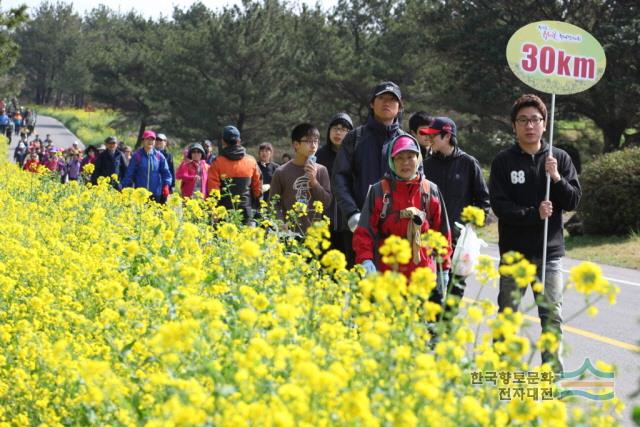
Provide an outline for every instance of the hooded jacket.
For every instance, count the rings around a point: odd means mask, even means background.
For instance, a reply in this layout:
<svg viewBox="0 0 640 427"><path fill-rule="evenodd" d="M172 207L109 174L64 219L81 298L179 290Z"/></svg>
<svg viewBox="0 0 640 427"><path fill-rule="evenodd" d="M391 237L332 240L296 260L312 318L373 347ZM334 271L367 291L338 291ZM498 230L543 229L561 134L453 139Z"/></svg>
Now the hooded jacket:
<svg viewBox="0 0 640 427"><path fill-rule="evenodd" d="M400 211L412 206L422 209L421 181L425 179L420 173L416 178L407 181L395 179L390 173L383 178L389 180L392 194L391 205L385 218L380 218L383 208L383 199L384 193L380 181L371 187L363 207L359 223L354 233L353 242L353 247L356 254L356 263L361 263L368 259L374 261L378 271L390 270L390 267L382 262L379 252L380 247L384 244L385 239L391 235L406 237L409 218L400 218ZM451 235L442 196L436 184L430 183L429 187L430 195L429 199L428 216L420 227L421 235L431 229L438 231L444 235L449 242L449 251L445 258L443 265L444 270L450 268L451 246ZM429 267L436 273L436 262L427 252L427 248L420 248L421 260L417 265L412 259L408 264L399 266L399 271L407 276L418 267Z"/></svg>
<svg viewBox="0 0 640 427"><path fill-rule="evenodd" d="M258 199L261 195L261 175L255 158L246 154L245 148L238 144L234 144L224 147L209 167L207 189L209 195L213 189L220 190L222 195L220 203L228 209L238 208L242 210L245 222L249 222L252 218L252 199ZM231 200L231 196L240 196L239 205L234 206ZM224 179L228 179L228 185L224 185Z"/></svg>
<svg viewBox="0 0 640 427"><path fill-rule="evenodd" d="M401 211L411 207L416 208L426 214L419 226L419 234L424 234L431 229L439 232L448 240L448 251L443 261L443 269L450 269L451 247L451 234L442 196L436 184L428 181L420 170L422 159L419 153L419 145L415 138L408 136L401 138L395 138L388 146L387 155L390 172L369 189L359 222L354 233L353 244L357 264L367 260L373 260L378 271L387 271L390 267L382 262L379 251L386 238L392 235L406 237L411 218L401 218ZM396 143L406 143L408 139L412 140L414 148L418 153L415 175L412 179L402 179L397 175L391 154ZM412 258L408 264L399 266L399 271L407 276L418 267L429 267L436 273L437 266L434 258L428 253L427 248L420 245L419 252L419 262ZM423 185L428 185L428 199L423 198ZM388 184L386 190L382 183ZM404 148L412 149L405 144Z"/></svg>
<svg viewBox="0 0 640 427"><path fill-rule="evenodd" d="M501 254L510 251L517 251L530 259L542 259L544 223L539 214L539 205L545 199L546 187L545 161L549 154L549 145L543 141L540 150L532 155L525 152L516 144L500 152L492 162L489 188L491 206L499 221L499 249ZM576 209L581 196L581 189L576 171L570 157L564 150L553 147L553 157L557 159L558 171L562 179L556 183L551 180L550 199L553 205L553 215L549 217L547 249L547 259L557 258L564 255L562 212Z"/></svg>
<svg viewBox="0 0 640 427"><path fill-rule="evenodd" d="M367 122L361 129L361 136L356 148L356 135L359 130L355 129L346 135L338 152L333 167L332 182L331 186L340 210L346 219L359 212L363 206L369 187L380 180L389 169L386 157L386 145L403 132L400 128L398 117L391 125L387 126L375 119L371 110Z"/></svg>
<svg viewBox="0 0 640 427"><path fill-rule="evenodd" d="M131 187L138 188L142 187L148 190L157 198L161 197L163 185L170 186L172 178L165 158L160 151L152 148L148 154L144 148L139 148L132 156L125 176L122 182L122 188Z"/></svg>
<svg viewBox="0 0 640 427"><path fill-rule="evenodd" d="M353 123L349 115L345 113L338 113L330 120L327 131L326 143L316 151L317 163L318 163L326 167L330 176L332 176L333 167L337 153L340 147L333 144L330 138L331 127L342 122L346 122L351 129L353 129ZM335 231L346 231L348 228L344 216L339 209L335 196L333 194L332 196L328 212L332 223L332 229Z"/></svg>
<svg viewBox="0 0 640 427"><path fill-rule="evenodd" d="M460 216L462 211L466 206L471 205L481 208L488 214L490 206L489 192L478 161L455 145L452 155L446 156L439 153L435 153L426 158L423 164L425 177L431 181L437 184L444 198L447 212L450 223L454 229L454 235L458 234L453 226L456 222L460 222Z"/></svg>

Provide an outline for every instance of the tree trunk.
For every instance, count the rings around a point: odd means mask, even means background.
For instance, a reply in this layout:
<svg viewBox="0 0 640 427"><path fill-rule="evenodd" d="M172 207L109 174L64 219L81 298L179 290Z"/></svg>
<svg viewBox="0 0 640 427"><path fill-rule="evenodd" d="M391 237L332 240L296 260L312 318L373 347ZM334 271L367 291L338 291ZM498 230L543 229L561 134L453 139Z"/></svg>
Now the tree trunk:
<svg viewBox="0 0 640 427"><path fill-rule="evenodd" d="M38 105L42 105L44 100L44 96L42 88L38 87L36 88L36 92L35 103Z"/></svg>
<svg viewBox="0 0 640 427"><path fill-rule="evenodd" d="M601 126L603 133L604 139L604 143L603 152L606 153L614 151L620 149L621 139L623 133L627 127L627 120L619 118L605 124Z"/></svg>
<svg viewBox="0 0 640 427"><path fill-rule="evenodd" d="M140 122L140 124L139 131L134 150L135 149L137 149L141 147L142 139L143 134L146 129L147 123L147 118L143 117Z"/></svg>
<svg viewBox="0 0 640 427"><path fill-rule="evenodd" d="M241 111L238 116L238 118L237 127L241 134L242 136L242 130L246 119L246 115L244 111Z"/></svg>
<svg viewBox="0 0 640 427"><path fill-rule="evenodd" d="M50 103L52 96L51 97L53 89L51 87L47 87L45 92L44 101L43 103L47 105Z"/></svg>

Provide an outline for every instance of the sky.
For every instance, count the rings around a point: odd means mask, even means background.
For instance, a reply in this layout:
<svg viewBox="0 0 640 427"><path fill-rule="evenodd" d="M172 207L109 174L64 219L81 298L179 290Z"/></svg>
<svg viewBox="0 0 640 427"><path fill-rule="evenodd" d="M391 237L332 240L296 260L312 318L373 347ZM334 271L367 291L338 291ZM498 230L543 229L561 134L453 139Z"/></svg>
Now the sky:
<svg viewBox="0 0 640 427"><path fill-rule="evenodd" d="M94 8L99 4L103 4L114 10L124 13L134 9L147 17L156 18L162 15L169 18L172 14L175 5L183 9L188 7L196 1L194 0L98 0L64 0L63 3L72 3L75 10L81 14L89 11ZM0 0L0 9L5 10L25 4L30 8L37 8L43 0ZM216 10L228 5L241 4L241 0L201 0L210 9ZM292 0L291 3L305 3L313 7L317 1L325 11L326 10L336 5L338 0ZM50 1L55 4L55 0Z"/></svg>

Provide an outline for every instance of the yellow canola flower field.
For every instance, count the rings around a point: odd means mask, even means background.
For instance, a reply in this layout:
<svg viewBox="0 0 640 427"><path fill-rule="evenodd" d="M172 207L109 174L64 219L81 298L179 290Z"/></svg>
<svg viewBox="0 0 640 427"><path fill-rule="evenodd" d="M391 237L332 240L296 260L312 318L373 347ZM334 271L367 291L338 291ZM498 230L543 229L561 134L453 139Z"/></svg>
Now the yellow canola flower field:
<svg viewBox="0 0 640 427"><path fill-rule="evenodd" d="M579 405L557 400L500 400L495 385L472 385L470 371L545 371L527 364L528 339L518 335L523 319L514 313L503 313L486 327L493 310L487 300L467 305L463 310L474 315L457 317L448 329L435 322L439 307L425 299L435 284L433 272L418 269L410 279L392 272L362 278L360 270L346 271L343 255L332 250L319 256L326 244L326 223L317 223L306 242L279 239L275 233L210 218L228 216L213 203L172 197L165 207L148 202L144 190L114 191L106 182L90 188L74 183L60 186L52 176L22 172L6 163L0 169L0 426L118 425L131 426L319 426L616 425L615 402ZM499 347L492 344L493 335L506 339ZM543 346L554 345L553 337L545 336ZM483 263L483 274L491 277L490 265ZM439 341L431 341L432 332L439 331ZM479 336L480 323L488 333Z"/></svg>

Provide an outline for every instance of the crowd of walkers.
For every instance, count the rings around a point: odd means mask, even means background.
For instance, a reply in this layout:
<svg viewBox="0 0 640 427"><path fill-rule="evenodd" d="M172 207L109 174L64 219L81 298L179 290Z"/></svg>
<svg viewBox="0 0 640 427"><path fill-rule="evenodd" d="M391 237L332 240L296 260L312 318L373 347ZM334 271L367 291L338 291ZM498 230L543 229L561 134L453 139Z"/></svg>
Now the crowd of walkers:
<svg viewBox="0 0 640 427"><path fill-rule="evenodd" d="M35 111L19 106L15 97L7 104L4 100L0 100L0 135L5 135L11 142L13 135L18 136L22 139L25 139L33 134L36 124L37 116Z"/></svg>
<svg viewBox="0 0 640 427"><path fill-rule="evenodd" d="M287 218L290 211L305 207L306 215L297 215L292 232L303 236L313 220L326 214L331 222L331 245L346 255L349 265L360 264L369 273L393 268L382 260L380 249L387 237L394 235L409 239L411 249L410 262L394 267L409 277L417 267L429 267L439 276L431 299L442 303L449 294L461 299L465 289L465 279L450 273L452 252L458 243L459 229L453 225L459 222L463 208L470 205L488 212L491 207L499 222L499 252L519 251L541 270L544 222L549 224L545 282L538 303L543 330L561 334L562 285L559 262L564 250L562 231L562 212L576 209L581 193L575 168L566 152L554 147L552 152L542 137L546 130L547 108L536 95L524 95L513 103L510 116L516 143L499 153L491 167L490 186L486 184L478 161L459 147L457 124L449 117L433 117L422 111L411 114L408 131L402 130L400 120L403 109L402 92L394 82L386 81L376 86L370 94L368 119L357 127L347 113L338 113L329 121L324 144L320 142L320 130L311 123L300 123L291 130L291 154L279 165L273 162L274 149L270 143L259 144L257 159L247 153L238 129L231 125L224 127L216 156L210 140L187 146L176 171L172 155L166 149L167 135L148 130L143 133L141 148L133 152L114 137L108 137L100 147L89 147L82 153L75 147L62 151L36 138L26 146L25 159L16 154L16 161L30 171L42 163L50 170L60 172L63 181L77 179L83 164L94 163L91 182L116 174L114 188L143 187L151 192L153 200L163 204L179 180L181 196L206 198L215 193L224 207L240 210L245 224L254 225L261 200L272 203L281 219ZM524 288L515 286L510 277L500 279L499 308L517 310ZM439 231L449 244L439 269L432 253L428 252L420 240L430 230ZM562 371L562 364L557 352L543 354L543 359ZM547 174L551 180L549 202L544 199ZM320 201L325 211L317 212Z"/></svg>

